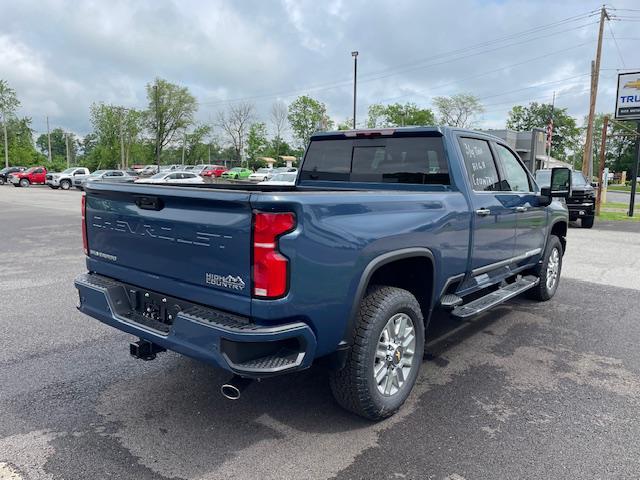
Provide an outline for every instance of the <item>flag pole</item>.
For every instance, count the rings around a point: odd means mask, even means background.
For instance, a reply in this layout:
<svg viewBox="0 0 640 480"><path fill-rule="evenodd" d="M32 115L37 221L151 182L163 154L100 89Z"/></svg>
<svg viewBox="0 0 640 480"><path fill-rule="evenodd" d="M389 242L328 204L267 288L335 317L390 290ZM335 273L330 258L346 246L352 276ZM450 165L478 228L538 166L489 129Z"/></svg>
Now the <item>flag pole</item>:
<svg viewBox="0 0 640 480"><path fill-rule="evenodd" d="M555 92L554 90L552 100L551 111L549 121L547 128L547 163L550 157L553 133L553 121L555 101Z"/></svg>

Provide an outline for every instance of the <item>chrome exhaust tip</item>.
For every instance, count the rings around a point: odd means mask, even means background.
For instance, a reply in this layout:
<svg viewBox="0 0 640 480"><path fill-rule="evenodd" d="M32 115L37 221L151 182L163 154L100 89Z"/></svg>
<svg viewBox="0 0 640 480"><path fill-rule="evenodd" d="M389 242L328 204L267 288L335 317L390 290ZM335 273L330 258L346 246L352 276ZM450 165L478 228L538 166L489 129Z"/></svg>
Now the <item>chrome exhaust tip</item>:
<svg viewBox="0 0 640 480"><path fill-rule="evenodd" d="M226 383L221 386L221 394L226 398L230 400L237 400L240 398L242 391L252 383L252 379L242 377L235 375Z"/></svg>

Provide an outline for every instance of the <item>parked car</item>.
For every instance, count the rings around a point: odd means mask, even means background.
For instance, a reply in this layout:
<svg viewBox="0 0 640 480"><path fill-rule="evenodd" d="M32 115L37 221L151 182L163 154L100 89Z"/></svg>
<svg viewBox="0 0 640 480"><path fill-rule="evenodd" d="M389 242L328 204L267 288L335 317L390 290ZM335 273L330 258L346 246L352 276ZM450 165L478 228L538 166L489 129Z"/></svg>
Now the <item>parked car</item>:
<svg viewBox="0 0 640 480"><path fill-rule="evenodd" d="M146 177L154 175L159 172L158 171L158 166L156 165L147 165L139 172L139 176L144 177Z"/></svg>
<svg viewBox="0 0 640 480"><path fill-rule="evenodd" d="M297 172L284 172L275 174L265 181L259 182L259 185L278 185L282 186L291 185L295 185L296 180L297 176Z"/></svg>
<svg viewBox="0 0 640 480"><path fill-rule="evenodd" d="M265 181L269 179L273 171L273 169L269 168L260 168L255 172L251 173L248 177L248 180L251 181L257 182L261 182Z"/></svg>
<svg viewBox="0 0 640 480"><path fill-rule="evenodd" d="M1 169L0 172L0 185L4 185L8 180L7 178L9 174L22 172L26 170L26 167L18 166L13 166L11 167L6 167Z"/></svg>
<svg viewBox="0 0 640 480"><path fill-rule="evenodd" d="M82 191L88 183L96 182L100 182L133 183L138 177L129 174L125 171L121 170L98 170L87 176L79 176L74 179L74 186Z"/></svg>
<svg viewBox="0 0 640 480"><path fill-rule="evenodd" d="M67 190L72 187L74 178L80 175L86 176L90 174L89 170L84 167L71 167L60 173L47 173L46 178L46 184L53 189L61 188L63 190Z"/></svg>
<svg viewBox="0 0 640 480"><path fill-rule="evenodd" d="M273 174L280 173L292 172L296 172L298 171L296 167L288 167L284 166L286 167L277 167L273 169Z"/></svg>
<svg viewBox="0 0 640 480"><path fill-rule="evenodd" d="M235 167L231 169L222 173L221 177L227 179L246 179L254 172L247 168L239 167Z"/></svg>
<svg viewBox="0 0 640 480"><path fill-rule="evenodd" d="M43 166L36 166L21 172L14 172L8 175L8 181L16 187L28 187L33 184L45 184L46 180L47 169Z"/></svg>
<svg viewBox="0 0 640 480"><path fill-rule="evenodd" d="M181 170L183 169L183 165L178 164L174 164L172 165L166 165L160 166L159 172L174 171Z"/></svg>
<svg viewBox="0 0 640 480"><path fill-rule="evenodd" d="M572 193L566 200L569 213L569 221L575 221L580 219L580 224L582 228L592 228L594 224L595 212L595 201L596 197L595 188L587 182L582 172L578 171L572 171ZM536 170L535 179L539 186L544 187L549 187L552 170L547 169Z"/></svg>
<svg viewBox="0 0 640 480"><path fill-rule="evenodd" d="M219 165L208 165L201 171L200 175L204 177L221 177L223 173L227 171L226 167Z"/></svg>
<svg viewBox="0 0 640 480"><path fill-rule="evenodd" d="M483 133L443 126L314 133L306 151L295 186L269 191L256 184L231 185L212 183L197 189L174 189L150 185L141 196L138 185L89 184L83 202L83 240L88 272L75 278L81 312L141 339L129 346L133 357L150 359L167 348L226 369L234 376L221 388L223 395L237 400L251 379L300 371L319 361L332 368L330 386L339 405L374 421L391 415L399 409L410 394L422 364L426 329L433 310L447 310L460 320L474 316L525 292L538 301L549 300L557 292L567 240L568 211L564 203L553 198L567 196L571 189L570 169L553 169L549 188L540 189L516 153L502 139Z"/></svg>
<svg viewBox="0 0 640 480"><path fill-rule="evenodd" d="M135 181L135 183L149 183L153 184L168 183L204 183L203 179L196 173L184 171L185 172L162 172L147 178L141 178Z"/></svg>

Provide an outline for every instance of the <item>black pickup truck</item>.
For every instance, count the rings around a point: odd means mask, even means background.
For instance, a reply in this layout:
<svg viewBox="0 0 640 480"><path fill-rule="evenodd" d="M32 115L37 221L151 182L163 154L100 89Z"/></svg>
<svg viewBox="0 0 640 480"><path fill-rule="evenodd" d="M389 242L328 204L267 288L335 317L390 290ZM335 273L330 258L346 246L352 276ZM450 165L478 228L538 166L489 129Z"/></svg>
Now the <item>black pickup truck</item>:
<svg viewBox="0 0 640 480"><path fill-rule="evenodd" d="M582 228L592 228L594 223L595 209L595 190L593 186L587 182L582 172L576 171L572 171L572 191L570 196L566 199L566 203L569 213L569 221L575 221L580 219L580 224ZM541 187L548 187L550 183L552 169L542 169L537 171L535 175L536 181Z"/></svg>

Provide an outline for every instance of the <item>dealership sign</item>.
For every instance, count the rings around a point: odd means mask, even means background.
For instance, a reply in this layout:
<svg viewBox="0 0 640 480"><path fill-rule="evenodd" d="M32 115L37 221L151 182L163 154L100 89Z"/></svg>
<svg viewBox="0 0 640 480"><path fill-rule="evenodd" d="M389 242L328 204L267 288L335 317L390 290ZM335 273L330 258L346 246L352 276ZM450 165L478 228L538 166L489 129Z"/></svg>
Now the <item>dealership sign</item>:
<svg viewBox="0 0 640 480"><path fill-rule="evenodd" d="M615 114L615 118L621 120L640 120L640 72L618 74L618 83Z"/></svg>

